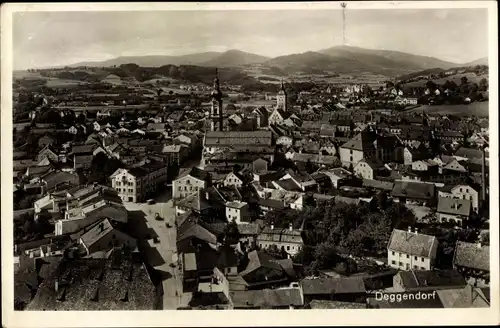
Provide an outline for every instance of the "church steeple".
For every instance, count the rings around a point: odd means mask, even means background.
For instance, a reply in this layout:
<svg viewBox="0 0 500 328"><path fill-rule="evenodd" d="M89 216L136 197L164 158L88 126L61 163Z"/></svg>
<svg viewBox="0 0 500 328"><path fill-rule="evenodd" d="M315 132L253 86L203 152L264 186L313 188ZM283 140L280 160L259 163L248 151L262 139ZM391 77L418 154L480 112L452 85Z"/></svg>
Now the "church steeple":
<svg viewBox="0 0 500 328"><path fill-rule="evenodd" d="M220 89L220 84L218 74L218 70L216 67L215 77L213 87L211 94L212 100L212 106L210 115L211 123L211 131L223 131L223 116L222 109L223 111L222 98L222 93Z"/></svg>
<svg viewBox="0 0 500 328"><path fill-rule="evenodd" d="M287 103L287 96L284 85L283 80L281 80L281 84L280 89L276 97L277 103L276 107L281 110L286 111Z"/></svg>

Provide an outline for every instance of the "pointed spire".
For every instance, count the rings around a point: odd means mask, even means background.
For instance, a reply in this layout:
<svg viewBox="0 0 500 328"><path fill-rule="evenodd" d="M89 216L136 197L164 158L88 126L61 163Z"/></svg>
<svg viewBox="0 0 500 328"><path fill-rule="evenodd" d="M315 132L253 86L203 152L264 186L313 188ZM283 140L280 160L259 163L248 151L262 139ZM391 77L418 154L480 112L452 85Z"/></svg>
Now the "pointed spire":
<svg viewBox="0 0 500 328"><path fill-rule="evenodd" d="M214 84L214 88L215 90L219 90L220 87L219 82L218 72L218 68L216 68L215 75Z"/></svg>

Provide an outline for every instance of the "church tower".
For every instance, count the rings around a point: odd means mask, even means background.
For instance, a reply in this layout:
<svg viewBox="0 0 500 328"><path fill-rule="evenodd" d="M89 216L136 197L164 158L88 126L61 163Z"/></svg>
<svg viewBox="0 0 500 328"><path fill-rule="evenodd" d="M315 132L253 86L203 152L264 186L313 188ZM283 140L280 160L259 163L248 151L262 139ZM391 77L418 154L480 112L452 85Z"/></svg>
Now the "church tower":
<svg viewBox="0 0 500 328"><path fill-rule="evenodd" d="M218 74L218 70L216 68L216 76L214 80L213 91L212 89L211 95L212 99L211 108L210 118L211 122L211 131L223 131L223 116L222 109L223 111L222 97L222 93L220 89Z"/></svg>
<svg viewBox="0 0 500 328"><path fill-rule="evenodd" d="M278 93L276 98L277 102L277 109L281 109L284 111L286 111L287 107L287 95L284 87L283 80L281 82L281 87Z"/></svg>

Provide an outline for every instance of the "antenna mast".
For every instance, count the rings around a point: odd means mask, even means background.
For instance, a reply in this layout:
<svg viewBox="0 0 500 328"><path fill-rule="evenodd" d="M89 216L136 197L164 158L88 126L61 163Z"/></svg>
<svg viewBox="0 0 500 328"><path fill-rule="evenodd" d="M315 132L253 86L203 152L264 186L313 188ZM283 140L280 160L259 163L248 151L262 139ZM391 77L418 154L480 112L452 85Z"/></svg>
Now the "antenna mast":
<svg viewBox="0 0 500 328"><path fill-rule="evenodd" d="M347 3L343 2L344 3L341 3L342 10L343 22L342 37L343 35L343 45L347 44L346 43L346 37L345 33L346 27L346 9Z"/></svg>

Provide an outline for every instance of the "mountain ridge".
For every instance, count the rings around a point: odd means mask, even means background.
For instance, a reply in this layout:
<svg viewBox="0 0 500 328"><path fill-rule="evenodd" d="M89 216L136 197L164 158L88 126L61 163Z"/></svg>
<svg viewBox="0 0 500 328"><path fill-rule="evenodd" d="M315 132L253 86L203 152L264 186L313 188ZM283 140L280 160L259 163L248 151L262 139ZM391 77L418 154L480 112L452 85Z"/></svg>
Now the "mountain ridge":
<svg viewBox="0 0 500 328"><path fill-rule="evenodd" d="M228 50L223 52L210 52L196 53L177 56L165 56L161 55L151 56L123 56L103 61L89 62L83 62L64 66L66 67L95 66L108 67L132 63L145 67L159 67L167 65L193 65L205 67L238 67L257 64L269 67L281 68L289 73L304 72L332 72L345 74L354 73L363 73L378 74L393 77L428 69L439 68L446 69L465 65L447 61L433 57L418 55L397 51L372 49L343 45L323 49L316 51L310 51L285 55L272 58L235 49ZM482 58L469 63L473 66L475 62L484 62L488 58Z"/></svg>

